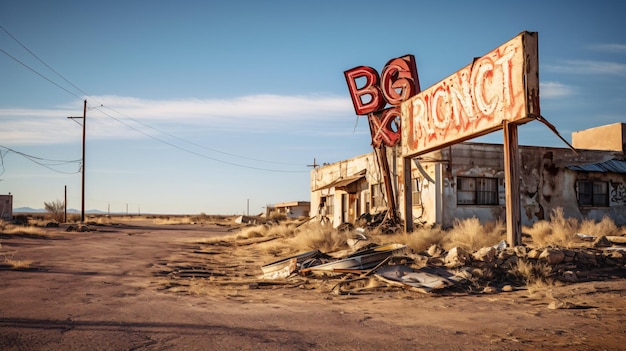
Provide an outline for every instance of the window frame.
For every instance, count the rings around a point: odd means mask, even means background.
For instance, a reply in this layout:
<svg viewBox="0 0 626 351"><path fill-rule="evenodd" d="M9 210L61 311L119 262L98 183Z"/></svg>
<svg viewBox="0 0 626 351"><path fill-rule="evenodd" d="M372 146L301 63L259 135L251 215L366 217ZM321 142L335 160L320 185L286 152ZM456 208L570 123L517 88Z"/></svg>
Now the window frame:
<svg viewBox="0 0 626 351"><path fill-rule="evenodd" d="M371 209L379 208L384 206L384 198L382 188L382 183L375 183L377 184L372 184L370 187L370 196L371 202L370 200Z"/></svg>
<svg viewBox="0 0 626 351"><path fill-rule="evenodd" d="M422 179L420 178L413 178L411 179L412 185L411 183L412 186L411 191L412 189L411 200L412 206L422 206L421 189L422 189L421 185Z"/></svg>
<svg viewBox="0 0 626 351"><path fill-rule="evenodd" d="M479 177L457 176L457 185L456 190L457 194L457 206L499 206L499 178L489 177ZM469 196L459 196L464 194Z"/></svg>
<svg viewBox="0 0 626 351"><path fill-rule="evenodd" d="M322 196L321 202L325 203L324 204L325 209L326 213L326 216L331 216L331 218L334 214L334 194L330 195Z"/></svg>
<svg viewBox="0 0 626 351"><path fill-rule="evenodd" d="M581 207L609 207L609 182L605 181L588 179L581 179L576 181L576 191L578 206ZM584 190L580 190L584 188Z"/></svg>

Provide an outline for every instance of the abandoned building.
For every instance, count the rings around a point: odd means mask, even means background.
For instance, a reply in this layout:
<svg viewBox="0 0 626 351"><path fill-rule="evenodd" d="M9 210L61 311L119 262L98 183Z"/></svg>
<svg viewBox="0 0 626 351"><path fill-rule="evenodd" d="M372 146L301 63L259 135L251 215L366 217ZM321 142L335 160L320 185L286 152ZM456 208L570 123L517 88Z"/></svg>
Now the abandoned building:
<svg viewBox="0 0 626 351"><path fill-rule="evenodd" d="M294 201L290 202L284 202L266 206L266 216L268 217L272 215L272 213L284 214L288 218L293 218L308 217L310 212L310 202L306 201Z"/></svg>
<svg viewBox="0 0 626 351"><path fill-rule="evenodd" d="M626 225L626 123L617 123L572 133L572 144L575 149L532 146L519 146L521 225L531 225L538 220L549 219L551 211L561 207L566 217L600 220L607 215L618 225ZM438 224L445 228L451 227L455 220L476 217L483 222L506 219L505 201L503 145L471 142L462 142L411 159L411 184L403 184L403 168L398 148L387 148L395 205L410 201L413 225ZM322 213L335 228L343 223L355 224L364 213L374 214L387 210L388 202L378 159L374 152L350 159L318 167L311 171L311 216L318 216ZM396 205L398 216L405 218L403 206Z"/></svg>

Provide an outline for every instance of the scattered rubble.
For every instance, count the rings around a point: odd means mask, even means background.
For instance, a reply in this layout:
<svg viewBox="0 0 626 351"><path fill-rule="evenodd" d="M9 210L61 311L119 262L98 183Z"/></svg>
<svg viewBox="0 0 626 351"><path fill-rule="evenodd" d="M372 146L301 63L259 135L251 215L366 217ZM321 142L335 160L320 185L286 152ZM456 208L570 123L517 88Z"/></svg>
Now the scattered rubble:
<svg viewBox="0 0 626 351"><path fill-rule="evenodd" d="M361 242L359 249L343 257L332 257L318 252L308 252L262 266L264 272L270 267L284 264L282 273L265 273L262 277L266 279L290 279L290 277L306 277L310 279L341 279L331 290L335 294L362 293L369 289L379 289L383 287L395 287L422 292L444 291L451 289L484 293L507 292L522 288L532 280L546 280L570 283L606 276L626 277L626 247L612 247L598 246L574 248L530 248L525 246L507 247L504 241L495 246L482 248L474 252L469 252L461 247L454 247L447 252L434 244L422 255L412 252L406 246L398 244L379 246L362 246L366 241L363 232L359 232L359 240L351 239L350 247L356 248L355 242ZM518 267L523 263L529 268L527 272ZM601 239L606 237L592 238L594 243ZM308 259L305 268L302 258ZM372 279L378 280L375 284Z"/></svg>
<svg viewBox="0 0 626 351"><path fill-rule="evenodd" d="M434 294L501 293L525 289L535 283L557 283L568 284L586 281L626 278L626 247L617 240L606 238L613 244L609 247L597 247L593 244L598 238L592 237L572 248L519 246L507 247L506 242L472 251L459 246L447 250L437 245L433 245L423 252L415 252L403 244L376 245L366 238L367 229L356 228L347 235L347 248L340 251L324 253L316 250L290 255L267 264L257 261L259 247L255 244L264 243L277 238L267 237L230 241L218 240L201 244L192 250L193 258L164 264L161 274L175 279L192 278L205 278L211 284L218 286L246 286L254 289L285 287L296 287L341 295L360 294L399 289ZM234 261L227 258L232 256L232 247L247 252L253 256L243 256Z"/></svg>
<svg viewBox="0 0 626 351"><path fill-rule="evenodd" d="M69 225L66 230L66 232L90 232L92 231L90 227L88 225L82 224L78 224L80 225Z"/></svg>

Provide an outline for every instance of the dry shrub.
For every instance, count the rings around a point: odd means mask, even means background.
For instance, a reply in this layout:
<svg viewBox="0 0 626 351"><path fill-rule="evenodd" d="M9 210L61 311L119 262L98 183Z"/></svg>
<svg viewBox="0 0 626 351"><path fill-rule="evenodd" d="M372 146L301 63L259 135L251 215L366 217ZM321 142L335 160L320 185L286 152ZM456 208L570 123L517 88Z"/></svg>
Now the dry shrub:
<svg viewBox="0 0 626 351"><path fill-rule="evenodd" d="M347 242L348 236L347 232L339 231L331 226L321 224L317 222L312 223L308 223L298 228L295 236L290 241L295 248L302 250L318 250L325 253L333 252L348 248Z"/></svg>
<svg viewBox="0 0 626 351"><path fill-rule="evenodd" d="M401 243L416 252L424 252L432 245L440 245L446 233L438 226L430 227L426 226L417 228L412 233L401 233L389 235L382 235L377 237L377 239L383 239L386 241L379 244Z"/></svg>
<svg viewBox="0 0 626 351"><path fill-rule="evenodd" d="M286 241L272 241L272 242L261 244L260 247L266 254L276 257L285 257L295 255L299 253L298 248Z"/></svg>
<svg viewBox="0 0 626 351"><path fill-rule="evenodd" d="M34 262L31 260L17 260L10 258L5 258L4 260L4 264L8 265L12 269L21 270L25 269L29 269L31 265Z"/></svg>
<svg viewBox="0 0 626 351"><path fill-rule="evenodd" d="M526 232L532 237L532 240L535 245L540 247L549 246L570 247L575 241L575 235L578 229L578 220L575 218L565 218L564 213L562 208L558 207L553 209L550 215L550 221L538 221L531 227L525 227Z"/></svg>
<svg viewBox="0 0 626 351"><path fill-rule="evenodd" d="M554 281L551 277L552 272L552 268L548 263L539 261L533 262L528 260L518 259L517 264L513 265L509 271L509 273L521 280L528 286L540 287L545 286L550 286L554 285Z"/></svg>
<svg viewBox="0 0 626 351"><path fill-rule="evenodd" d="M2 254L3 258L2 263L7 266L8 266L12 269L29 269L31 264L34 262L31 260L17 260L13 258L15 253L16 252L5 252L3 253ZM0 249L2 246L0 242L0 244Z"/></svg>
<svg viewBox="0 0 626 351"><path fill-rule="evenodd" d="M522 229L523 232L529 235L532 239L533 244L536 246L545 246L545 244L550 242L550 237L552 230L550 222L546 220L541 220L536 222L531 226L524 226Z"/></svg>
<svg viewBox="0 0 626 351"><path fill-rule="evenodd" d="M34 226L21 226L9 224L0 225L0 233L8 235L25 235L42 236L47 234L44 229Z"/></svg>
<svg viewBox="0 0 626 351"><path fill-rule="evenodd" d="M287 219L287 218L286 214L278 212L279 211L274 211L270 213L268 219L272 221L276 221L279 222Z"/></svg>
<svg viewBox="0 0 626 351"><path fill-rule="evenodd" d="M265 236L271 237L288 238L295 236L296 225L292 223L282 223L279 225L274 225L269 227Z"/></svg>
<svg viewBox="0 0 626 351"><path fill-rule="evenodd" d="M156 224L165 225L186 224L191 224L193 223L192 218L185 216L181 217L159 216L152 221Z"/></svg>
<svg viewBox="0 0 626 351"><path fill-rule="evenodd" d="M506 229L503 223L499 221L495 222L490 222L484 225L481 224L478 218L475 217L467 219L455 219L453 228L448 231L442 243L445 249L449 250L455 247L461 247L471 252L479 250L481 248L495 245L505 238Z"/></svg>
<svg viewBox="0 0 626 351"><path fill-rule="evenodd" d="M605 236L618 235L620 234L620 230L611 218L605 215L599 223L592 219L587 219L583 220L578 229L578 233L586 234L594 236Z"/></svg>
<svg viewBox="0 0 626 351"><path fill-rule="evenodd" d="M258 238L267 236L268 231L268 227L263 225L258 225L256 226L251 226L243 228L240 232L237 233L236 238L237 239L245 239Z"/></svg>
<svg viewBox="0 0 626 351"><path fill-rule="evenodd" d="M54 201L48 202L44 202L44 207L45 209L52 218L52 220L53 220L60 223L63 222L65 213L65 202L60 200L56 200Z"/></svg>

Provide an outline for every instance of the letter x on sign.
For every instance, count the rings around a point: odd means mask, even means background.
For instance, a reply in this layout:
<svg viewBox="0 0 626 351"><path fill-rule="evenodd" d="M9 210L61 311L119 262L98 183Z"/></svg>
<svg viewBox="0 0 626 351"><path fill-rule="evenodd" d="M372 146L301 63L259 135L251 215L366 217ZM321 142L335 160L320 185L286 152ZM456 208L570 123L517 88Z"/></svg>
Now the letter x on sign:
<svg viewBox="0 0 626 351"><path fill-rule="evenodd" d="M398 107L386 109L378 113L370 113L368 117L372 138L372 142L375 147L380 147L382 144L389 147L393 147L399 143L401 137L400 128L400 117L401 113Z"/></svg>

